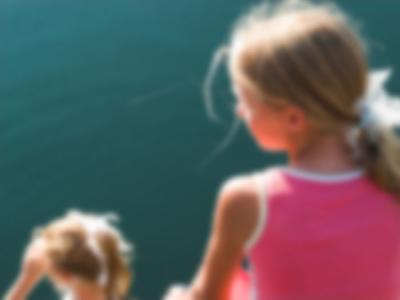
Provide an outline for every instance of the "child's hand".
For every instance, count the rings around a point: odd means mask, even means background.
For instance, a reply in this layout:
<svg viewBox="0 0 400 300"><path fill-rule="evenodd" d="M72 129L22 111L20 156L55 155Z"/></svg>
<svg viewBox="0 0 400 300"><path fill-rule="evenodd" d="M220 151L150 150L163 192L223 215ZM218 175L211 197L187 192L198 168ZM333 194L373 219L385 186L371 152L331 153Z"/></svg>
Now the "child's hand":
<svg viewBox="0 0 400 300"><path fill-rule="evenodd" d="M46 258L45 251L44 243L42 239L38 238L33 241L27 248L25 252L22 264L22 270L23 275L35 281L40 279L44 276L48 269L49 265L48 259Z"/></svg>
<svg viewBox="0 0 400 300"><path fill-rule="evenodd" d="M162 299L163 300L191 300L189 294L188 289L186 286L182 285L175 285L171 286L165 295Z"/></svg>

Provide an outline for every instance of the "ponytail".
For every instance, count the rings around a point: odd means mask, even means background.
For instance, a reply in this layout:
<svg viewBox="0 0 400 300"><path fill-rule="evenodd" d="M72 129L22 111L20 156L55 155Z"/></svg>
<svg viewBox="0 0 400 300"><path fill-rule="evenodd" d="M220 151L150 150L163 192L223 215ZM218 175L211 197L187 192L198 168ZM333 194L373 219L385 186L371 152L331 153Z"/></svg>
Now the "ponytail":
<svg viewBox="0 0 400 300"><path fill-rule="evenodd" d="M370 179L387 192L392 193L400 199L400 137L396 130L400 128L400 100L388 94L383 86L389 78L391 74L390 70L372 72L369 79L368 90L365 97L357 104L360 111L360 125L356 128L355 145L354 143L357 158L364 166Z"/></svg>
<svg viewBox="0 0 400 300"><path fill-rule="evenodd" d="M376 141L369 138L368 132L364 129L360 129L359 140L359 145L361 152L360 158L362 163L365 167L369 178L384 190L395 195L400 199L400 138L393 129L381 128L378 133L378 137Z"/></svg>
<svg viewBox="0 0 400 300"><path fill-rule="evenodd" d="M129 267L129 261L128 257L122 253L120 248L118 244L118 241L114 235L106 234L101 234L99 240L101 247L104 252L105 256L106 264L109 276L107 283L105 287L108 300L121 300L126 299L128 294L131 283L132 277Z"/></svg>

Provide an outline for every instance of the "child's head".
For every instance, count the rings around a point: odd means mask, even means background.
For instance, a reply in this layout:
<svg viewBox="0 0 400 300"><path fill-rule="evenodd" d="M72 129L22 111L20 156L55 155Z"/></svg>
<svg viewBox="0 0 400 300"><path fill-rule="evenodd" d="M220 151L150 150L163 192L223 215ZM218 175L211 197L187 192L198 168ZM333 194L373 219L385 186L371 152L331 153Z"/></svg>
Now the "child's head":
<svg viewBox="0 0 400 300"><path fill-rule="evenodd" d="M50 264L50 268L49 277L56 285L64 288L73 290L77 285L87 285L100 287L106 294L108 299L121 299L125 297L128 291L131 280L131 274L129 270L129 259L130 247L124 240L116 228L111 225L109 216L102 216L91 214L85 214L78 212L70 212L64 217L56 220L36 232L35 239L40 239L44 247L45 254Z"/></svg>
<svg viewBox="0 0 400 300"><path fill-rule="evenodd" d="M260 6L240 20L234 28L227 50L229 71L238 100L238 114L247 124L256 141L265 149L287 151L295 146L300 147L307 147L307 143L315 142L321 136L342 136L345 143L348 130L358 126L362 118L356 105L366 92L369 74L367 58L362 40L352 28L345 15L333 5L313 5L303 1L288 1L276 7ZM387 160L396 156L395 150L400 148L395 142L393 132L382 131L374 152L369 151L370 145L364 128L360 128L357 137L357 148L363 148L363 157L359 160L366 165L371 177L381 186L392 192L399 192L400 168L399 158Z"/></svg>
<svg viewBox="0 0 400 300"><path fill-rule="evenodd" d="M234 86L241 93L247 93L260 100L276 111L286 108L295 107L300 109L308 125L315 133L322 132L336 133L358 122L358 116L353 104L363 95L367 83L368 71L367 62L361 41L348 25L345 17L336 9L330 6L313 6L301 3L272 8L270 12L266 7L259 8L239 22L232 35L229 56L229 69Z"/></svg>

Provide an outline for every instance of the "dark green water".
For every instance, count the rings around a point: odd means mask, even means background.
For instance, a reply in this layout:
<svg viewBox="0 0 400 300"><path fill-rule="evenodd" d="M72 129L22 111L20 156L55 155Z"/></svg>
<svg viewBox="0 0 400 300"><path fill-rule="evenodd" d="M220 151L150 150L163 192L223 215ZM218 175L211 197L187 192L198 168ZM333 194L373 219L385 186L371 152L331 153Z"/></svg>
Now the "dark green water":
<svg viewBox="0 0 400 300"><path fill-rule="evenodd" d="M226 127L213 124L206 117L201 98L200 87L213 50L224 40L232 22L247 6L258 1L181 0L167 1L109 0L83 1L49 0L1 0L0 5L0 196L2 203L0 213L0 293L4 292L17 273L20 255L33 227L62 214L69 208L79 208L90 211L117 211L122 219L121 228L136 245L135 271L137 276L132 293L145 300L157 300L171 282L189 280L201 256L208 231L215 193L224 179L233 174L259 168L279 160L279 156L261 153L242 128L227 149L208 163L203 164L227 133L230 120L230 97L223 79L217 84L218 106L227 123ZM393 66L400 71L400 51L399 32L400 2L396 0L342 0L344 7L358 19L365 23L365 32L371 44L371 61L373 66ZM32 299L54 299L51 289L45 283L33 294ZM391 81L392 90L399 91L399 72Z"/></svg>

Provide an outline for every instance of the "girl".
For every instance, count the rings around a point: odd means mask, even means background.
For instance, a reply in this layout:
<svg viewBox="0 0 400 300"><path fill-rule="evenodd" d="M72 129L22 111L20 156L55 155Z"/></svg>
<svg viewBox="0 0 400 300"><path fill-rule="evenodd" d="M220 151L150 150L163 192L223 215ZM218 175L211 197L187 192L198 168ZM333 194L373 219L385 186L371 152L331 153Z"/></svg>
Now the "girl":
<svg viewBox="0 0 400 300"><path fill-rule="evenodd" d="M376 72L369 76L366 56L362 42L345 17L338 9L330 5L314 5L298 2L285 4L267 11L263 8L253 11L236 25L229 44L224 50L227 55L230 74L237 100L237 113L247 126L252 136L262 149L270 151L285 151L288 156L288 166L271 168L257 173L234 177L224 185L219 195L212 232L204 259L191 285L187 288L176 286L164 298L170 300L229 300L233 279L243 258L247 257L250 264L251 291L245 295L233 295L240 299L279 300L400 300L400 144L394 128L400 124L400 104L385 92L383 85L390 75L388 71Z"/></svg>
<svg viewBox="0 0 400 300"><path fill-rule="evenodd" d="M21 300L26 299L31 291L43 277L47 276L60 292L65 300L117 300L124 299L127 295L131 279L131 274L129 270L128 255L130 251L130 247L125 241L116 228L111 225L112 217L108 215L104 216L88 214L77 212L70 212L64 217L52 222L44 228L38 231L26 251L21 272L17 280L5 298L7 300Z"/></svg>

